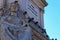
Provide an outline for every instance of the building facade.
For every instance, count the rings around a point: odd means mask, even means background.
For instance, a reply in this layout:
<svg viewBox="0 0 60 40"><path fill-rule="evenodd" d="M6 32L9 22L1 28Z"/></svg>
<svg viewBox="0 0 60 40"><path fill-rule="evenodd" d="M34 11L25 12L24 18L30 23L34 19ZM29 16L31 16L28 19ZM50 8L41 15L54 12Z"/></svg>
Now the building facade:
<svg viewBox="0 0 60 40"><path fill-rule="evenodd" d="M0 40L49 40L49 38L47 34L45 29L44 28L44 7L47 6L47 2L44 0L0 0ZM22 29L19 29L20 28ZM5 31L5 29L6 29L6 30ZM21 35L21 33L22 33L22 34ZM5 36L4 37L4 35L5 35ZM19 35L21 36L18 36Z"/></svg>

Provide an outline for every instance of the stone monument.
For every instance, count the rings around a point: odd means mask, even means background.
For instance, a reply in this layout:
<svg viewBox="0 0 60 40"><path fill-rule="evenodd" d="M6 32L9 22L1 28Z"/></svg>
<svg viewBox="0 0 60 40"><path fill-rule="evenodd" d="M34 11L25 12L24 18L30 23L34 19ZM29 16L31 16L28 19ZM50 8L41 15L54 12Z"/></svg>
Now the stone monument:
<svg viewBox="0 0 60 40"><path fill-rule="evenodd" d="M29 25L27 25L24 19L20 17L20 18L18 17L18 11L20 7L19 7L19 5L17 1L15 1L11 3L9 12L11 12L9 13L10 15L1 16L2 11L0 11L1 12L0 14L1 17L0 17L0 35L1 37L0 37L0 40L30 40L33 39L31 37L32 36L32 31L31 31L31 28L29 27ZM2 9L1 10L2 10Z"/></svg>

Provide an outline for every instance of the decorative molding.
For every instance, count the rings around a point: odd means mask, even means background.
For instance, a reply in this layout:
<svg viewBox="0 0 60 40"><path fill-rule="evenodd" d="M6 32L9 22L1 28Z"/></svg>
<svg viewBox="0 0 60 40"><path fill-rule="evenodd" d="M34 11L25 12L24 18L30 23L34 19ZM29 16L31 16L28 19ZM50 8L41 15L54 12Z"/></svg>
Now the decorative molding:
<svg viewBox="0 0 60 40"><path fill-rule="evenodd" d="M48 5L48 4L45 0L41 0L44 5L44 7Z"/></svg>

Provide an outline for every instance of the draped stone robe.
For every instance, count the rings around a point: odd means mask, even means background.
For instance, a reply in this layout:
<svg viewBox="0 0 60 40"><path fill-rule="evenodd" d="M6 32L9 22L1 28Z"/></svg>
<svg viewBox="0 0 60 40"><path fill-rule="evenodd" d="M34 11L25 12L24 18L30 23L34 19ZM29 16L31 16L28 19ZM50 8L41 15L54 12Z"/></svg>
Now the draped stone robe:
<svg viewBox="0 0 60 40"><path fill-rule="evenodd" d="M24 24L23 26L21 23L20 24L21 20L16 17L12 16L7 16L9 17L4 18L6 17L2 17L0 21L0 32L1 40L31 40L32 33L30 27L28 26L24 26L25 25L23 21L22 19L23 24Z"/></svg>

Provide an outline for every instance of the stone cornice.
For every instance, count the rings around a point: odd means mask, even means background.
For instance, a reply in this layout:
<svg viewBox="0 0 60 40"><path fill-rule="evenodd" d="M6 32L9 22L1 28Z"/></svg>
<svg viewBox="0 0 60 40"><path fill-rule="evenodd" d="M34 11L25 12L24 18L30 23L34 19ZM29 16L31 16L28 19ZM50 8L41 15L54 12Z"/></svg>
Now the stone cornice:
<svg viewBox="0 0 60 40"><path fill-rule="evenodd" d="M45 0L41 0L44 5L44 7L48 5L48 4Z"/></svg>

